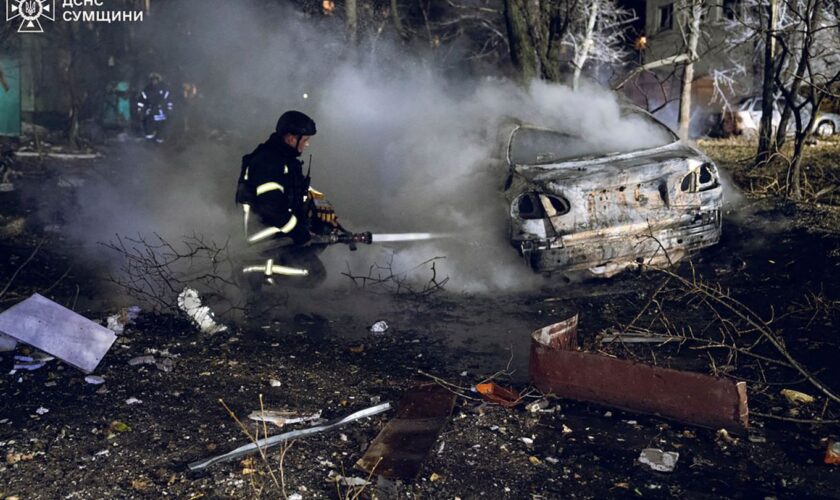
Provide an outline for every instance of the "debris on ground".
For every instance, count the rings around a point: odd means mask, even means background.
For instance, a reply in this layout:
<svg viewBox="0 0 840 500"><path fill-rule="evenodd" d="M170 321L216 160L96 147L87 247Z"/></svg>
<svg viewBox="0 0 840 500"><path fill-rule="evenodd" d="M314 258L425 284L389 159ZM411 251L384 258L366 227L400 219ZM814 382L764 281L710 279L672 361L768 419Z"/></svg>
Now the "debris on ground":
<svg viewBox="0 0 840 500"><path fill-rule="evenodd" d="M41 353L32 356L16 355L14 357L15 363L13 367L12 374L18 370L35 371L45 366L47 362L54 360L54 357Z"/></svg>
<svg viewBox="0 0 840 500"><path fill-rule="evenodd" d="M826 453L823 461L827 464L840 464L840 441L830 441L827 446Z"/></svg>
<svg viewBox="0 0 840 500"><path fill-rule="evenodd" d="M680 454L676 452L664 452L663 450L655 448L647 448L642 450L639 456L638 461L643 464L647 465L653 470L661 472L671 472L674 470Z"/></svg>
<svg viewBox="0 0 840 500"><path fill-rule="evenodd" d="M511 389L503 387L491 381L491 382L476 384L475 389L487 402L495 403L507 408L511 408L519 404L523 400L519 393Z"/></svg>
<svg viewBox="0 0 840 500"><path fill-rule="evenodd" d="M178 296L177 301L178 307L187 314L203 333L212 334L222 332L227 330L227 326L217 323L214 314L207 305L203 307L198 291L190 288L185 288Z"/></svg>
<svg viewBox="0 0 840 500"><path fill-rule="evenodd" d="M264 451L288 441L319 433L330 431L360 419L373 416L387 411L391 408L391 404L387 402L379 405L355 412L346 416L311 427L268 437L243 445L228 453L191 463L187 466L191 472L199 472L215 464L229 461L261 450Z"/></svg>
<svg viewBox="0 0 840 500"><path fill-rule="evenodd" d="M89 384L96 385L100 385L104 383L105 383L105 379L103 377L94 375L87 375L84 380Z"/></svg>
<svg viewBox="0 0 840 500"><path fill-rule="evenodd" d="M111 422L109 429L111 432L120 433L131 432L131 427L127 424L121 421L116 420Z"/></svg>
<svg viewBox="0 0 840 500"><path fill-rule="evenodd" d="M733 436L725 429L719 429L716 433L716 438L726 443L732 444L736 444L739 439Z"/></svg>
<svg viewBox="0 0 840 500"><path fill-rule="evenodd" d="M36 455L10 451L6 455L6 463L9 465L13 465L20 462L32 461Z"/></svg>
<svg viewBox="0 0 840 500"><path fill-rule="evenodd" d="M124 334L124 328L134 322L139 316L141 309L138 305L122 309L117 313L110 316L106 319L106 327L118 335Z"/></svg>
<svg viewBox="0 0 840 500"><path fill-rule="evenodd" d="M21 235L26 227L26 219L23 217L18 217L10 218L0 215L0 237L7 238L12 238ZM0 184L0 191L1 193L3 184Z"/></svg>
<svg viewBox="0 0 840 500"><path fill-rule="evenodd" d="M174 366L174 356L167 350L147 349L145 354L141 356L137 356L129 360L128 363L130 366L151 365L155 365L158 370L165 372L171 372Z"/></svg>
<svg viewBox="0 0 840 500"><path fill-rule="evenodd" d="M550 404L547 399L540 399L540 400L530 403L524 408L531 413L537 413L541 412L546 411Z"/></svg>
<svg viewBox="0 0 840 500"><path fill-rule="evenodd" d="M438 436L448 421L455 404L455 394L438 384L432 383L418 385L408 391L399 404L395 417L387 423L355 465L357 469L389 479L412 481L417 477L422 464L437 440Z"/></svg>
<svg viewBox="0 0 840 500"><path fill-rule="evenodd" d="M389 325L384 321L381 320L374 323L370 328L370 332L376 335L380 335L385 333L389 329Z"/></svg>
<svg viewBox="0 0 840 500"><path fill-rule="evenodd" d="M795 404L809 404L814 402L814 397L802 392L797 391L789 389L782 389L781 393L790 403Z"/></svg>
<svg viewBox="0 0 840 500"><path fill-rule="evenodd" d="M18 341L32 346L78 368L88 374L95 370L101 360L108 351L116 338L114 333L100 325L36 293L27 299L0 313L0 332Z"/></svg>
<svg viewBox="0 0 840 500"><path fill-rule="evenodd" d="M621 343L654 343L661 344L673 340L673 338L667 335L655 334L647 332L643 333L637 333L623 332L613 333L612 330L607 330L599 335L597 340L601 343L610 343L614 342Z"/></svg>
<svg viewBox="0 0 840 500"><path fill-rule="evenodd" d="M254 421L271 423L281 428L289 424L317 421L321 420L321 410L309 416L300 416L297 413L289 411L261 410L254 410L247 417Z"/></svg>
<svg viewBox="0 0 840 500"><path fill-rule="evenodd" d="M135 366L149 364L155 364L156 360L154 356L150 355L144 355L142 356L138 356L131 359L127 362L131 366Z"/></svg>
<svg viewBox="0 0 840 500"><path fill-rule="evenodd" d="M748 427L748 415L746 383L697 373L650 365L589 352L578 351L577 342L578 317L576 316L533 332L529 365L529 372L535 386L543 393L579 400L593 402L642 413L658 415L686 423L713 428L723 428L738 434L745 434Z"/></svg>
<svg viewBox="0 0 840 500"><path fill-rule="evenodd" d="M327 480L330 482L341 484L342 486L353 487L362 487L372 484L368 480L363 478L357 477L350 477L344 476L340 474L335 470L331 470L328 475Z"/></svg>

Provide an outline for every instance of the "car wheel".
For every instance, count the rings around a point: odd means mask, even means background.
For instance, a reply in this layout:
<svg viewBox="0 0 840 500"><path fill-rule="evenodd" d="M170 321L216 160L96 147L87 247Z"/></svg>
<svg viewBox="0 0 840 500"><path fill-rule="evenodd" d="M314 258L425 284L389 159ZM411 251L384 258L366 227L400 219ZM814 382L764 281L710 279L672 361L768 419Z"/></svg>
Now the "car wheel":
<svg viewBox="0 0 840 500"><path fill-rule="evenodd" d="M819 123L817 127L816 132L819 137L827 137L833 135L835 131L834 123L828 121L824 121Z"/></svg>

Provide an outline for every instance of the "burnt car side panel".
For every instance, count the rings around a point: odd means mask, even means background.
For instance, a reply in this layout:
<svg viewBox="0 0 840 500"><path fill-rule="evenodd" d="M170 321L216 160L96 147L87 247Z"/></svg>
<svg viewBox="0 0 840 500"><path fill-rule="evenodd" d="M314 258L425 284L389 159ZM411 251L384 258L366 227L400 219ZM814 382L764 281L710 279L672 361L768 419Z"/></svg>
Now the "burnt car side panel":
<svg viewBox="0 0 840 500"><path fill-rule="evenodd" d="M688 253L718 243L721 233L721 208L723 196L717 169L708 158L693 148L676 142L653 150L545 165L512 165L513 178L506 193L511 206L511 241L536 272L583 271L600 276L609 276L638 264L656 265L676 262ZM538 206L523 217L523 207L527 209Z"/></svg>

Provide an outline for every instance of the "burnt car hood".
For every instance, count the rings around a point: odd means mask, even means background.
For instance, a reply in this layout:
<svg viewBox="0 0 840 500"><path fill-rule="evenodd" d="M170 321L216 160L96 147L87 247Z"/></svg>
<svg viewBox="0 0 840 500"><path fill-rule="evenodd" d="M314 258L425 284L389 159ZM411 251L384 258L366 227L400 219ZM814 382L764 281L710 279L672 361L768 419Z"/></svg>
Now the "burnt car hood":
<svg viewBox="0 0 840 500"><path fill-rule="evenodd" d="M679 142L675 142L664 146L648 150L617 154L608 154L562 162L537 165L513 165L514 171L529 181L537 183L560 182L566 180L571 180L578 182L585 178L591 178L599 176L609 178L628 173L635 175L641 174L640 169L647 167L655 167L649 171L651 175L661 176L663 167L667 169L672 166L678 168L680 163L692 158L708 160L703 154L691 146Z"/></svg>

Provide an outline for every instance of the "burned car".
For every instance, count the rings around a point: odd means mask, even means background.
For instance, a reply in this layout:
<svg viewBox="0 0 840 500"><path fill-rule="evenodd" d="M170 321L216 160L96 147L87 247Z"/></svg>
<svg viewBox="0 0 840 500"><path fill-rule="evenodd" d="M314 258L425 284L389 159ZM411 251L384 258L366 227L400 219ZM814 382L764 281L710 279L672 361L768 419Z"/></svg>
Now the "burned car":
<svg viewBox="0 0 840 500"><path fill-rule="evenodd" d="M676 262L689 253L717 243L720 239L723 193L718 170L708 157L696 149L681 142L670 129L642 110L628 107L621 112L646 127L646 140L642 145L626 144L605 153L573 132L552 130L515 121L506 127L506 158L508 174L504 187L505 196L510 205L510 240L535 272L608 277L628 268L640 265L665 265Z"/></svg>

